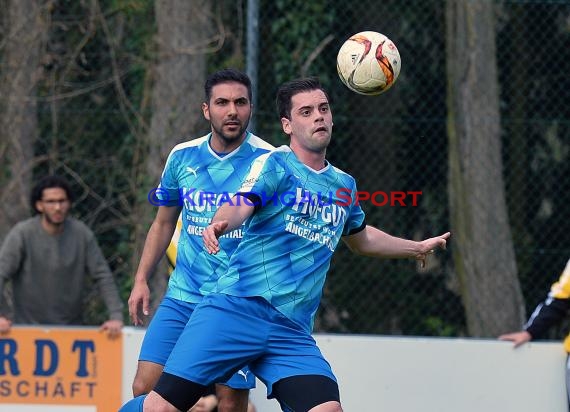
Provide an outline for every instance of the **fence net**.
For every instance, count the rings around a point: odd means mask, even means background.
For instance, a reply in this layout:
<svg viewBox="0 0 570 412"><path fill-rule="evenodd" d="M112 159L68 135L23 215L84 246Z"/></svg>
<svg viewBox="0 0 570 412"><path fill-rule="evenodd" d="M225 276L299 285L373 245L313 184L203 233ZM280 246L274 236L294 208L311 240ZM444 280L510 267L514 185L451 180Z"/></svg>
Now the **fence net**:
<svg viewBox="0 0 570 412"><path fill-rule="evenodd" d="M276 145L287 143L275 113L274 96L278 83L304 75L318 75L331 96L335 129L327 157L336 166L355 176L360 190L378 195L362 203L368 222L396 236L419 239L443 233L450 228L448 181L448 140L446 2L438 0L414 1L262 0L258 4L256 104L253 122L254 132ZM59 172L70 178L78 195L74 213L93 228L117 278L126 302L138 256L134 256L135 228L142 224L139 213L147 192L156 183L146 170L151 114L150 85L157 62L169 56L158 56L154 39L156 10L153 1L38 1L45 26L33 92L38 122L30 166L36 178L47 172ZM570 3L561 1L493 1L500 110L500 137L508 217L527 314L542 300L569 258L568 206L570 199L568 163L570 103ZM438 253L424 269L409 260L380 260L356 256L340 245L333 260L314 328L319 332L365 333L440 336L467 336L464 304L451 253ZM380 31L396 43L402 58L402 70L394 88L377 97L360 96L348 90L337 78L335 58L340 45L353 33L365 30ZM246 67L248 9L254 2L195 2L222 35L212 47L194 57L206 60L209 71L228 66ZM4 78L22 69L13 65L9 44L32 20L17 22L6 0L1 3L0 65ZM88 298L87 324L102 320L101 305L93 291ZM189 97L189 112L200 111L202 96ZM5 114L15 99L5 94L0 97L0 106ZM509 290L487 290L508 299ZM4 129L2 146L6 148L10 141ZM393 198L395 192L404 192L403 202ZM563 327L551 333L554 338L564 332ZM485 92L486 84L476 84L477 88Z"/></svg>

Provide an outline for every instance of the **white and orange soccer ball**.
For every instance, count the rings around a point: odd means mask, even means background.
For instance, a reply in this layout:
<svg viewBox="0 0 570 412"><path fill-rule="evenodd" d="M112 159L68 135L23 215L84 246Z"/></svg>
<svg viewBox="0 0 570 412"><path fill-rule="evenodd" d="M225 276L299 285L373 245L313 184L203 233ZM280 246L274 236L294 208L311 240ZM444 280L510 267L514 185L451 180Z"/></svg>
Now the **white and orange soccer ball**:
<svg viewBox="0 0 570 412"><path fill-rule="evenodd" d="M386 35L373 31L363 31L352 36L344 42L337 55L337 69L340 79L351 90L362 95L378 95L389 89L395 82L399 75L401 67L401 60L399 52L394 43Z"/></svg>

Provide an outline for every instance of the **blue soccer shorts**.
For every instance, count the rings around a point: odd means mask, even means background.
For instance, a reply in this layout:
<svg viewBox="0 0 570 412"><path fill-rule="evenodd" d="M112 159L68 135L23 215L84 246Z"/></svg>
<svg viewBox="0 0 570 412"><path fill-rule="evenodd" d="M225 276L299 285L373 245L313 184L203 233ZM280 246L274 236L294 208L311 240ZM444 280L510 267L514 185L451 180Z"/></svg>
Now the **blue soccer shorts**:
<svg viewBox="0 0 570 412"><path fill-rule="evenodd" d="M177 376L205 386L223 379L245 365L249 365L250 369L267 387L269 398L273 397L273 384L287 377L303 375L318 375L328 377L337 382L328 362L324 358L312 336L281 313L261 297L238 297L215 293L206 296L197 307L166 363L164 371Z"/></svg>
<svg viewBox="0 0 570 412"><path fill-rule="evenodd" d="M143 340L139 356L139 361L147 361L163 365L165 365L172 351L184 330L190 318L194 311L196 304L178 300L170 297L164 297L160 304L147 329ZM248 367L245 366L232 376L216 383L221 383L235 389L251 389L255 388L255 376L250 372Z"/></svg>

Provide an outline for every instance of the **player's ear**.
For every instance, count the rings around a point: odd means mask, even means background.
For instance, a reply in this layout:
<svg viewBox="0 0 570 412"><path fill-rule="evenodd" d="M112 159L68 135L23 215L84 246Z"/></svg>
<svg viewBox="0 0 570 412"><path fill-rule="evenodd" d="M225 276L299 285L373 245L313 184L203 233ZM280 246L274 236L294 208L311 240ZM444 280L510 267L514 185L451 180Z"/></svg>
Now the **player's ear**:
<svg viewBox="0 0 570 412"><path fill-rule="evenodd" d="M290 120L284 117L282 117L281 120L283 131L288 135L292 134L291 133L291 129Z"/></svg>
<svg viewBox="0 0 570 412"><path fill-rule="evenodd" d="M209 110L209 106L206 102L202 103L202 108L203 114L206 120L210 120Z"/></svg>

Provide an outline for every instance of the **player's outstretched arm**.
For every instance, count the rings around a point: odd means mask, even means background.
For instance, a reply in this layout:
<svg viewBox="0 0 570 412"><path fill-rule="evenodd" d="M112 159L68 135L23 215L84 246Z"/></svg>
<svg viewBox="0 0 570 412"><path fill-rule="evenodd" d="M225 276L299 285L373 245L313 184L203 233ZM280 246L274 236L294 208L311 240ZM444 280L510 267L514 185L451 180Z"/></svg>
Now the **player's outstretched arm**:
<svg viewBox="0 0 570 412"><path fill-rule="evenodd" d="M253 214L254 206L251 202L245 200L240 194L236 194L229 203L224 203L216 212L210 224L203 232L203 243L209 254L216 254L219 250L219 245L218 238L224 234L238 228Z"/></svg>
<svg viewBox="0 0 570 412"><path fill-rule="evenodd" d="M531 340L532 340L532 336L529 332L525 331L521 331L517 332L504 334L499 336L498 339L504 341L510 341L514 343L515 348Z"/></svg>
<svg viewBox="0 0 570 412"><path fill-rule="evenodd" d="M353 235L343 237L343 239L352 252L363 255L381 258L413 258L419 261L423 268L426 259L429 254L434 253L437 248L446 249L447 241L451 235L450 232L431 238L420 241L416 241L395 237L384 232L372 226L366 226L365 229Z"/></svg>
<svg viewBox="0 0 570 412"><path fill-rule="evenodd" d="M150 292L147 281L153 271L165 252L173 236L181 209L180 207L172 207L160 206L156 216L150 228L146 238L140 262L135 276L134 283L128 302L129 314L134 325L142 325L143 321L140 312L145 316L149 315L150 299Z"/></svg>

